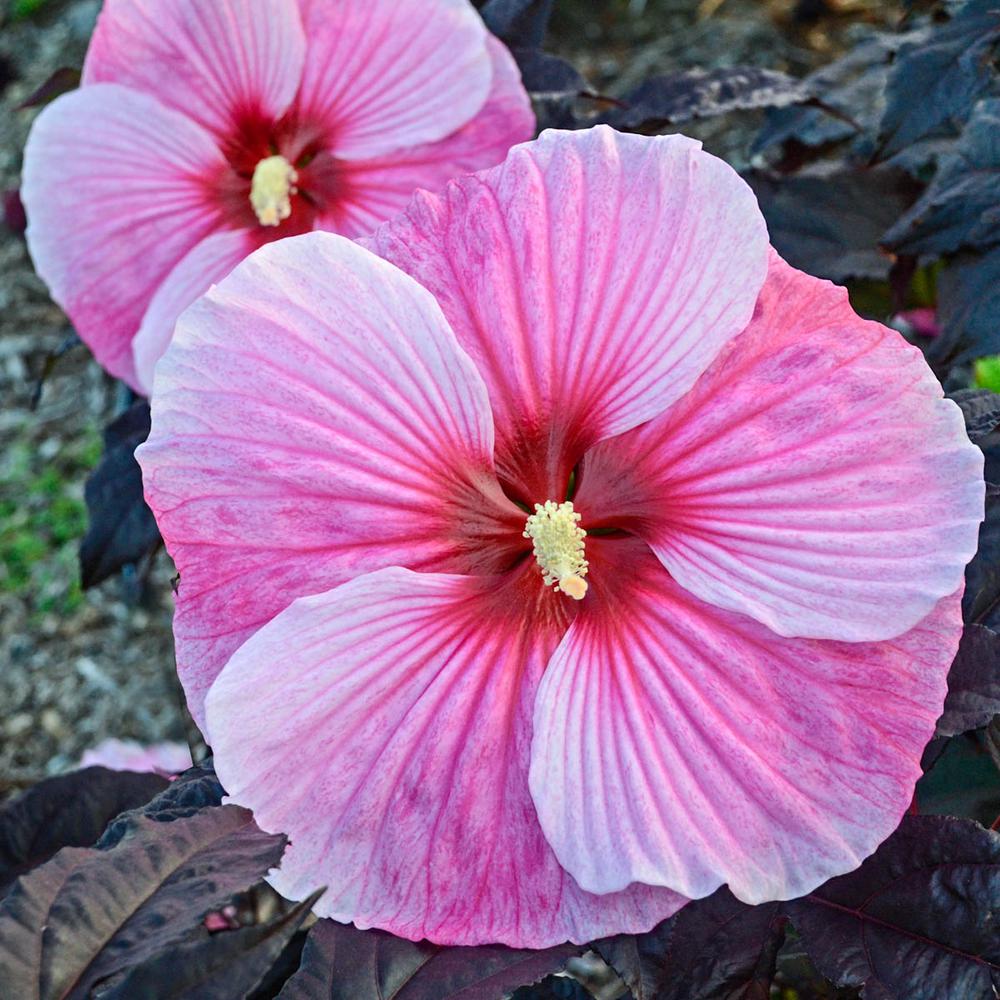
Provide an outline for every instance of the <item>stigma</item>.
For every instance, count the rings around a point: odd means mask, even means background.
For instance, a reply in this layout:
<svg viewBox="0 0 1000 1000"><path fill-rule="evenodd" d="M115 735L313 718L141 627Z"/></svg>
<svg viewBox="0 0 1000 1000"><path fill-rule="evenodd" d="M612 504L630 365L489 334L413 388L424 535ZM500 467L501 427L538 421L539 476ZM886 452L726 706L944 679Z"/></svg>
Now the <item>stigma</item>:
<svg viewBox="0 0 1000 1000"><path fill-rule="evenodd" d="M536 504L534 513L528 517L523 535L533 542L533 553L547 586L553 586L564 594L576 600L582 600L589 586L584 578L587 574L588 564L585 558L585 543L586 531L579 526L581 515L575 511L572 502L557 503L550 500L542 504Z"/></svg>
<svg viewBox="0 0 1000 1000"><path fill-rule="evenodd" d="M253 174L250 201L261 226L277 226L291 215L291 195L295 194L298 175L292 164L281 155L274 155L261 160L257 164Z"/></svg>

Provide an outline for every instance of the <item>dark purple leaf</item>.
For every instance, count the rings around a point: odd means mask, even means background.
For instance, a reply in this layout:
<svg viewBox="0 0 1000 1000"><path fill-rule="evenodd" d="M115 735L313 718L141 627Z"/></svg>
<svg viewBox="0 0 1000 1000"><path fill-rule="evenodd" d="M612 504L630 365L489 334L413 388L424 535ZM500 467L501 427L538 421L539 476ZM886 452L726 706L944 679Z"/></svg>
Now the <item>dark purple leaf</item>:
<svg viewBox="0 0 1000 1000"><path fill-rule="evenodd" d="M904 172L892 169L866 170L846 169L831 173L802 173L791 176L775 176L753 171L746 178L755 192L766 220L773 245L790 264L809 273L840 282L853 278L888 279L892 259L878 250L878 243L885 230L911 203L915 193L911 179Z"/></svg>
<svg viewBox="0 0 1000 1000"><path fill-rule="evenodd" d="M0 996L5 1000L39 1000L42 929L47 919L49 909L69 876L92 857L94 852L85 848L65 848L46 864L25 876L0 903Z"/></svg>
<svg viewBox="0 0 1000 1000"><path fill-rule="evenodd" d="M580 73L571 64L560 58L536 49L514 49L513 53L518 62L521 72L523 85L533 98L542 97L574 98L590 90L589 86Z"/></svg>
<svg viewBox="0 0 1000 1000"><path fill-rule="evenodd" d="M54 892L46 873L64 873L66 863L62 854L21 882L12 895L22 913L44 913L44 918L35 924L32 954L38 956L26 973L40 997L81 998L99 981L148 958L200 927L204 915L253 883L280 861L286 839L264 833L256 827L248 810L224 805L169 824L142 817L135 820L128 835L116 847L72 856L74 866ZM17 937L23 947L25 931L22 916ZM0 943L8 938L0 926Z"/></svg>
<svg viewBox="0 0 1000 1000"><path fill-rule="evenodd" d="M926 39L908 42L900 49L887 83L887 100L879 131L880 139L878 158L886 159L932 134L942 131L957 132L978 99L986 94L995 81L994 53L1000 40L1000 12L994 0L971 0L951 22L934 30Z"/></svg>
<svg viewBox="0 0 1000 1000"><path fill-rule="evenodd" d="M754 152L761 152L793 140L807 147L818 147L850 138L876 126L884 105L884 90L891 56L901 43L899 35L878 34L859 43L847 55L815 72L803 81L805 87L823 104L818 107L794 106L768 110L765 124L754 143Z"/></svg>
<svg viewBox="0 0 1000 1000"><path fill-rule="evenodd" d="M1000 716L996 716L985 729L983 734L984 738L984 743L997 770L1000 771ZM994 829L996 829L996 819L994 822Z"/></svg>
<svg viewBox="0 0 1000 1000"><path fill-rule="evenodd" d="M676 917L664 921L647 933L636 935L625 934L600 940L592 946L608 965L616 971L628 987L634 1000L655 1000L663 986L667 951L677 921Z"/></svg>
<svg viewBox="0 0 1000 1000"><path fill-rule="evenodd" d="M104 434L104 454L85 485L85 498L89 515L89 526L80 548L81 581L84 588L98 584L125 566L149 556L160 543L160 536L153 516L144 500L140 468L134 458L135 449L147 438L150 427L149 403L139 400L106 428Z"/></svg>
<svg viewBox="0 0 1000 1000"><path fill-rule="evenodd" d="M320 891L266 923L218 934L203 940L183 943L163 950L135 967L110 991L102 996L102 1000L133 1000L140 997L154 997L158 1000L235 1000L246 997L268 973L306 919L323 890Z"/></svg>
<svg viewBox="0 0 1000 1000"><path fill-rule="evenodd" d="M308 921L305 929L300 926L284 949L249 995L245 1000L275 1000L283 986L300 967L302 954L308 934Z"/></svg>
<svg viewBox="0 0 1000 1000"><path fill-rule="evenodd" d="M811 95L803 83L777 71L747 66L737 66L712 70L694 69L648 79L624 97L621 102L625 106L607 114L603 120L620 130L652 130L667 124L676 124L739 110L785 106L808 100Z"/></svg>
<svg viewBox="0 0 1000 1000"><path fill-rule="evenodd" d="M948 674L948 691L943 713L937 724L937 735L950 736L986 726L994 716L1000 714L1000 635L985 626L970 623L965 628L957 656Z"/></svg>
<svg viewBox="0 0 1000 1000"><path fill-rule="evenodd" d="M977 624L1000 630L1000 497L987 495L984 521L980 528L977 553L966 568L966 583L963 598L963 615L966 622Z"/></svg>
<svg viewBox="0 0 1000 1000"><path fill-rule="evenodd" d="M0 95L2 95L11 82L17 79L18 74L15 66L8 56L0 53Z"/></svg>
<svg viewBox="0 0 1000 1000"><path fill-rule="evenodd" d="M949 394L949 398L956 402L962 410L968 435L973 442L980 445L989 439L1000 425L1000 395L990 390L980 389L965 389Z"/></svg>
<svg viewBox="0 0 1000 1000"><path fill-rule="evenodd" d="M951 153L942 158L938 172L928 189L911 208L885 235L883 243L898 253L944 255L964 247L983 248L1000 242L1000 99L981 101Z"/></svg>
<svg viewBox="0 0 1000 1000"><path fill-rule="evenodd" d="M563 968L567 960L585 949L569 944L538 951L508 949L502 946L442 948L425 942L412 942L375 930L365 931L324 919L312 927L303 952L301 967L280 992L278 1000L495 1000L514 989L539 980Z"/></svg>
<svg viewBox="0 0 1000 1000"><path fill-rule="evenodd" d="M566 976L559 975L549 977L537 983L522 987L509 994L504 994L503 1000L550 1000L592 1000L596 997L606 1000L628 1000L627 993L591 991L574 979Z"/></svg>
<svg viewBox="0 0 1000 1000"><path fill-rule="evenodd" d="M992 997L1000 981L1000 836L969 820L938 816L906 816L898 831L854 872L832 880L808 896L783 905L817 969L838 986L864 987L865 998L878 997L888 1000L965 1000Z"/></svg>
<svg viewBox="0 0 1000 1000"><path fill-rule="evenodd" d="M74 68L64 67L56 70L27 98L18 106L18 110L42 107L64 94L77 88L80 84L81 74L79 70Z"/></svg>
<svg viewBox="0 0 1000 1000"><path fill-rule="evenodd" d="M988 826L1000 812L1000 773L993 763L983 730L975 730L950 738L937 738L931 742L943 744L942 751L918 781L914 796L919 814L969 818Z"/></svg>
<svg viewBox="0 0 1000 1000"><path fill-rule="evenodd" d="M512 48L540 48L543 43L554 4L554 0L491 0L482 7L480 13L489 30Z"/></svg>
<svg viewBox="0 0 1000 1000"><path fill-rule="evenodd" d="M159 775L114 771L101 767L91 767L42 781L0 808L0 898L20 875L44 863L63 847L88 847L96 843L111 820L123 811L135 808L147 802L169 783Z"/></svg>
<svg viewBox="0 0 1000 1000"><path fill-rule="evenodd" d="M3 192L3 221L7 228L18 235L23 234L26 228L27 222L25 210L20 197L19 189L15 188Z"/></svg>
<svg viewBox="0 0 1000 1000"><path fill-rule="evenodd" d="M579 98L591 92L588 84L573 66L560 58L533 48L520 48L512 50L522 73L522 81L532 100L539 131L549 128L578 128L579 124L576 108Z"/></svg>
<svg viewBox="0 0 1000 1000"><path fill-rule="evenodd" d="M1000 246L983 255L963 252L950 260L938 280L938 317L942 332L930 342L927 352L930 361L939 364L959 364L984 356L1000 353L1000 324L996 321L1000 312Z"/></svg>
<svg viewBox="0 0 1000 1000"><path fill-rule="evenodd" d="M776 958L784 936L784 922L778 903L752 907L738 901L723 887L709 897L687 904L677 915L648 934L635 936L633 945L623 936L595 944L600 954L622 975L637 1000L767 1000L774 975Z"/></svg>
<svg viewBox="0 0 1000 1000"><path fill-rule="evenodd" d="M122 814L112 821L97 844L100 849L108 849L118 844L131 829L135 820L142 815L158 822L171 822L191 816L203 809L220 805L225 794L209 760L191 768L169 783L162 792L137 809Z"/></svg>
<svg viewBox="0 0 1000 1000"><path fill-rule="evenodd" d="M246 889L279 863L286 844L285 837L261 832L248 811L235 806L221 806L167 824L145 817L135 820L131 831L116 848L108 850L72 875L50 909L42 946L54 956L49 963L43 962L43 983L88 984L152 955L238 892Z"/></svg>

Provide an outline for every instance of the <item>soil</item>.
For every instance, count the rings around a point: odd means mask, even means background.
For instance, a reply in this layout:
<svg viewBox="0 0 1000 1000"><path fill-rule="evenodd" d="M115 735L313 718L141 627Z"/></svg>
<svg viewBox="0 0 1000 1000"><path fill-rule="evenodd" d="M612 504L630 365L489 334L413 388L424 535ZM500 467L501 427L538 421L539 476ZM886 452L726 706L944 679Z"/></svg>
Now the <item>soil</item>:
<svg viewBox="0 0 1000 1000"><path fill-rule="evenodd" d="M0 794L73 766L85 749L110 736L151 742L193 735L174 672L170 629L172 565L161 551L145 588L126 575L81 592L75 552L86 523L82 502L85 477L100 455L100 431L126 404L122 391L78 345L57 359L34 406L39 373L73 332L33 271L22 236L0 224ZM816 24L793 20L793 4L747 0L559 0L548 46L572 58L600 91L619 95L648 75L689 67L752 64L803 74L833 57L859 32L898 16L899 4L844 0L826 6L843 11ZM60 67L80 67L99 6L98 0L0 1L0 94L0 189L17 189L22 147L35 112L19 106ZM759 117L752 114L684 128L704 139L708 148L742 166ZM9 10L37 6L32 15L11 19Z"/></svg>
<svg viewBox="0 0 1000 1000"><path fill-rule="evenodd" d="M170 578L173 572L165 555L157 559L142 600L127 579L116 579L81 593L75 550L85 525L81 498L87 472L100 455L100 431L115 415L123 401L120 388L102 372L81 346L59 358L33 409L32 402L45 360L73 331L33 271L22 236L0 226L0 556L0 794L72 766L87 748L110 736L150 742L185 738L186 722L172 661ZM21 153L34 112L17 108L59 68L80 66L99 6L96 0L45 6L39 14L0 26L0 59L12 77L0 95L0 189L17 188Z"/></svg>

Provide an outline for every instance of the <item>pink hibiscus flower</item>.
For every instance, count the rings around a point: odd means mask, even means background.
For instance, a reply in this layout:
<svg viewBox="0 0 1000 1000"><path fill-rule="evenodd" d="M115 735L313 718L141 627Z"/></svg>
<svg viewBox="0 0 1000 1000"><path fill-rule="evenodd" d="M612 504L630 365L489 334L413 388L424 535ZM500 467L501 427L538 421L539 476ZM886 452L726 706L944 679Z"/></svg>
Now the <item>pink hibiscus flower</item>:
<svg viewBox="0 0 1000 1000"><path fill-rule="evenodd" d="M106 0L84 64L83 87L46 107L35 123L25 151L22 194L29 218L27 241L37 269L103 367L145 394L180 312L254 249L272 240L321 228L356 238L404 208L416 187L439 188L454 175L500 163L510 146L531 136L535 123L512 56L487 30L467 0Z"/></svg>
<svg viewBox="0 0 1000 1000"><path fill-rule="evenodd" d="M292 838L274 886L294 899L326 884L320 914L443 943L537 946L643 929L724 883L747 902L796 896L855 866L891 832L910 802L922 749L933 731L961 630L959 595L983 510L982 456L922 359L897 333L854 315L843 290L793 270L772 252L752 193L731 169L682 136L646 138L601 129L549 133L512 151L503 166L451 182L440 196L423 193L364 247L321 233L261 249L187 312L157 374L151 440L139 450L148 497L182 575L175 625L179 668L193 714L206 726L223 785L262 825Z"/></svg>

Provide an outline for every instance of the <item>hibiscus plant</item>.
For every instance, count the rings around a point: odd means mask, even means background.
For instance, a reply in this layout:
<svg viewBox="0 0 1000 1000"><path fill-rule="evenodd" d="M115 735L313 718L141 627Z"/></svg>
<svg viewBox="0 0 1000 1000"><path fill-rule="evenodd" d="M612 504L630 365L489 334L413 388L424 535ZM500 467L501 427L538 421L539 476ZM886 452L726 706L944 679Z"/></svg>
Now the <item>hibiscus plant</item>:
<svg viewBox="0 0 1000 1000"><path fill-rule="evenodd" d="M531 998L985 1000L1000 988L1000 521L1000 395L974 387L977 360L1000 352L1000 11L992 0L915 4L896 32L868 32L847 55L804 80L752 66L651 78L612 100L542 46L553 3L523 0L105 0L79 82L40 111L25 151L22 197L34 265L96 359L130 391L87 490L92 525L81 552L87 585L167 549L177 569L174 633L178 678L211 756L129 750L128 770L99 755L0 806L0 998L527 1000ZM677 130L686 122L755 109L762 119L752 164L741 173Z"/></svg>

